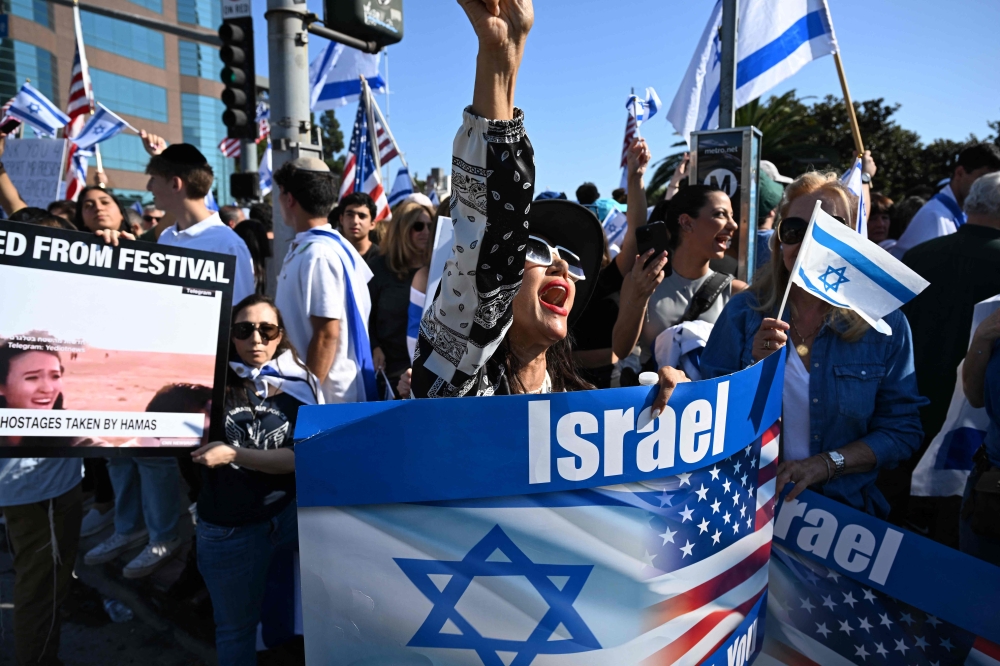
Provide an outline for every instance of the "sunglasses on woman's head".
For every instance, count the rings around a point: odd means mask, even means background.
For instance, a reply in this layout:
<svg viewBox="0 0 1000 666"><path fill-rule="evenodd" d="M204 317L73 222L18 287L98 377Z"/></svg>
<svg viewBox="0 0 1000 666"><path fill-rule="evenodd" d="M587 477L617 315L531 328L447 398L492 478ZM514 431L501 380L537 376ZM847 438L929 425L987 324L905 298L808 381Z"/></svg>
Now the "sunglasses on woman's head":
<svg viewBox="0 0 1000 666"><path fill-rule="evenodd" d="M795 245L801 243L804 237L810 221L800 217L789 217L781 220L777 230L778 238L781 243L787 245ZM843 218L839 216L833 215L832 217L842 224L849 226L847 221Z"/></svg>
<svg viewBox="0 0 1000 666"><path fill-rule="evenodd" d="M251 337L255 330L258 331L263 342L267 343L279 337L281 329L278 325L267 323L256 324L249 322L239 322L232 326L232 337L239 340L245 340Z"/></svg>
<svg viewBox="0 0 1000 666"><path fill-rule="evenodd" d="M551 266L556 255L569 265L569 277L575 281L587 279L580 257L571 251L561 246L552 247L545 241L535 236L529 236L526 246L526 260L541 266Z"/></svg>

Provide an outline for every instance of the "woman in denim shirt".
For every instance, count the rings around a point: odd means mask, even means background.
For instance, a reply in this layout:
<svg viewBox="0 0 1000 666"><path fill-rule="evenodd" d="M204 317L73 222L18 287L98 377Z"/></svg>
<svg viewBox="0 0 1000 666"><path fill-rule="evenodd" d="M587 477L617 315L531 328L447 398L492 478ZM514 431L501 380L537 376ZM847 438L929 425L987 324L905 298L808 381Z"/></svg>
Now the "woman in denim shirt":
<svg viewBox="0 0 1000 666"><path fill-rule="evenodd" d="M854 228L858 200L839 182L835 174L810 172L788 185L780 210L781 218L771 259L748 290L733 297L717 322L701 358L702 377L711 378L739 371L784 348L791 339L785 370L782 449L777 481L777 492L791 482L790 500L810 486L828 497L883 519L889 514L889 504L875 485L879 469L892 467L914 455L923 437L918 410L927 401L917 394L910 329L904 316L897 310L884 318L893 334L879 334L852 311L832 307L793 285L783 322L775 318L815 202L821 201L824 210Z"/></svg>

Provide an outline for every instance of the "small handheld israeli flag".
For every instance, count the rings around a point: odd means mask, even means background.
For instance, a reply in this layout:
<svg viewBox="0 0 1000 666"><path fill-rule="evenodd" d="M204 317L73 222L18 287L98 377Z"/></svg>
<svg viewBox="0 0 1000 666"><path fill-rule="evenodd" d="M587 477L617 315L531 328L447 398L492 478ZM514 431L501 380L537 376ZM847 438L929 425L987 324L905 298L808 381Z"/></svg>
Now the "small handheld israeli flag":
<svg viewBox="0 0 1000 666"><path fill-rule="evenodd" d="M862 157L858 157L852 167L842 175L841 180L854 195L858 197L857 218L857 230L860 235L867 237L867 230L866 209L864 199L862 176Z"/></svg>
<svg viewBox="0 0 1000 666"><path fill-rule="evenodd" d="M272 148L269 140L266 149L260 163L258 171L259 177L259 184L261 196L265 196L273 190Z"/></svg>
<svg viewBox="0 0 1000 666"><path fill-rule="evenodd" d="M81 149L88 150L97 144L115 136L127 128L137 133L139 132L127 122L98 102L97 110L73 141Z"/></svg>
<svg viewBox="0 0 1000 666"><path fill-rule="evenodd" d="M626 105L630 115L635 119L637 128L645 121L649 119L655 115L661 105L661 102L652 86L646 89L646 96L644 100L635 95L631 95L628 99Z"/></svg>
<svg viewBox="0 0 1000 666"><path fill-rule="evenodd" d="M407 167L402 167L398 171L390 193L388 197L388 206L393 207L415 191L413 182Z"/></svg>
<svg viewBox="0 0 1000 666"><path fill-rule="evenodd" d="M814 296L836 307L853 310L879 332L888 335L892 334L891 327L881 319L912 299L927 287L929 283L887 252L822 210L818 201L793 267L790 284L796 284ZM788 291L780 308L783 312Z"/></svg>
<svg viewBox="0 0 1000 666"><path fill-rule="evenodd" d="M34 128L39 134L49 137L54 137L57 130L64 127L71 119L39 91L26 82L21 87L19 92L11 101L6 114L18 119Z"/></svg>

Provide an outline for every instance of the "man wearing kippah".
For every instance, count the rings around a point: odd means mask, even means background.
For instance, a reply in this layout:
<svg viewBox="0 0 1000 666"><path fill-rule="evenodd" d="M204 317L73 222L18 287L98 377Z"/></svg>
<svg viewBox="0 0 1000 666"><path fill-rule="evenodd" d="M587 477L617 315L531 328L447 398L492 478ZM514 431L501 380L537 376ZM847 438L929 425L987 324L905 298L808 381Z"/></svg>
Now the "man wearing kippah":
<svg viewBox="0 0 1000 666"><path fill-rule="evenodd" d="M178 529L180 510L180 475L176 460L169 457L144 458L116 457L108 460L108 470L115 492L115 533L85 554L85 562L91 566L111 562L130 549L145 544L145 548L124 567L123 574L126 578L141 578L149 575L177 554L181 544ZM244 241L214 213L205 206L205 199L213 183L213 172L203 154L191 144L175 144L167 147L161 137L142 132L144 146L151 156L146 172L150 177L146 188L153 193L155 206L174 220L174 224L163 230L157 241L162 244L232 255L236 257L235 273L232 277L234 305L254 292L254 272L250 253Z"/></svg>

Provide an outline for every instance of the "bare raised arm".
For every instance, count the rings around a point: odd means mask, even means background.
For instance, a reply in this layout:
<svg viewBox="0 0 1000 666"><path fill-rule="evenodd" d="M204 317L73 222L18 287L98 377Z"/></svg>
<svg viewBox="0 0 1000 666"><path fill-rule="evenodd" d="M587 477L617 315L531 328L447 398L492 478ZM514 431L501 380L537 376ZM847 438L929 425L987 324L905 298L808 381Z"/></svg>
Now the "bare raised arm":
<svg viewBox="0 0 1000 666"><path fill-rule="evenodd" d="M473 110L477 115L494 120L509 120L514 118L514 94L517 75L523 54L525 42L534 20L532 0L458 0L468 17L479 39L479 49L477 59L477 69L473 100Z"/></svg>

